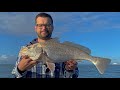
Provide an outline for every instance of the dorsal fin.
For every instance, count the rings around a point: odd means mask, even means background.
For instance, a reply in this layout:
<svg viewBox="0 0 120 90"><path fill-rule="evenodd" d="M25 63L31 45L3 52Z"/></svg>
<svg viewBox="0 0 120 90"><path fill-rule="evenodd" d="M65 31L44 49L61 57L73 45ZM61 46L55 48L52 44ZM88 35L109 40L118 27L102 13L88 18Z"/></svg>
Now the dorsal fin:
<svg viewBox="0 0 120 90"><path fill-rule="evenodd" d="M42 45L40 46L44 45L43 46L47 44L60 43L60 42L59 38L55 37L55 38L50 39L45 42L41 42L37 44L41 44L38 46Z"/></svg>
<svg viewBox="0 0 120 90"><path fill-rule="evenodd" d="M65 41L64 43L63 41L63 44L71 46L76 47L82 50L88 54L91 54L91 50L88 48L84 46L70 42L69 41Z"/></svg>
<svg viewBox="0 0 120 90"><path fill-rule="evenodd" d="M51 39L56 42L60 42L59 38L57 37Z"/></svg>
<svg viewBox="0 0 120 90"><path fill-rule="evenodd" d="M41 41L41 44L52 43L60 43L60 42L59 38L55 37L55 38L50 39L45 42L42 43Z"/></svg>

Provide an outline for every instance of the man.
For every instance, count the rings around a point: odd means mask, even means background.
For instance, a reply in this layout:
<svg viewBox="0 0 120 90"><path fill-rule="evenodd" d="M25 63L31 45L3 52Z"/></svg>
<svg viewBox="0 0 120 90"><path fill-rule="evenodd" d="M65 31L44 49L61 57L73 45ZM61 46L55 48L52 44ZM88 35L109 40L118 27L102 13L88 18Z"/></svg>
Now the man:
<svg viewBox="0 0 120 90"><path fill-rule="evenodd" d="M41 62L35 61L31 59L27 56L19 56L15 66L13 70L12 69L12 74L17 78L76 78L78 77L78 73L77 62L76 62L73 60L68 60L67 62L59 63L55 63L55 68L54 73L51 72L47 65L48 64L44 64ZM37 38L32 41L27 45L26 44L26 48L27 46L40 42L38 43L44 42L50 39L52 39L51 36L54 28L53 24L53 20L51 16L49 14L45 13L40 13L36 16L35 21L36 25L35 27L35 31L37 34L38 38Z"/></svg>

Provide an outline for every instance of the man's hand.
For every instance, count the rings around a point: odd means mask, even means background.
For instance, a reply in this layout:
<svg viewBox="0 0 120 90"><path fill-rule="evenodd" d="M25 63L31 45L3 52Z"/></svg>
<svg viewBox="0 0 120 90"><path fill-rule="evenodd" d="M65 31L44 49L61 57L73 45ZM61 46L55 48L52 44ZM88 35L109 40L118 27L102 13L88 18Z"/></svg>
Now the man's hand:
<svg viewBox="0 0 120 90"><path fill-rule="evenodd" d="M72 59L65 62L65 69L68 70L74 70L77 66L77 62L74 60Z"/></svg>
<svg viewBox="0 0 120 90"><path fill-rule="evenodd" d="M18 65L18 69L21 71L24 71L31 68L38 63L38 61L34 61L27 56L23 56L21 61L20 61Z"/></svg>

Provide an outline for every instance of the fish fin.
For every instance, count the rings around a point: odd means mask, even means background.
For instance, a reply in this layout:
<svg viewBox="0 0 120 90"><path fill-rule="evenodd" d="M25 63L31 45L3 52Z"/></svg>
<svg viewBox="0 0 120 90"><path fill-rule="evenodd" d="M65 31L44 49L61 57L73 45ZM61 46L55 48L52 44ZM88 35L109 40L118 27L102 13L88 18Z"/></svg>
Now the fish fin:
<svg viewBox="0 0 120 90"><path fill-rule="evenodd" d="M54 41L56 42L60 42L59 38L57 37L50 39Z"/></svg>
<svg viewBox="0 0 120 90"><path fill-rule="evenodd" d="M93 63L96 67L100 73L101 74L103 74L105 71L108 65L110 64L111 60L112 59L98 57L93 57L92 56L93 60L92 59Z"/></svg>
<svg viewBox="0 0 120 90"><path fill-rule="evenodd" d="M51 43L55 42L60 43L60 42L59 38L56 37L48 40L46 40L48 41L44 43L48 43L53 42Z"/></svg>
<svg viewBox="0 0 120 90"><path fill-rule="evenodd" d="M49 68L51 72L54 72L55 70L55 64L50 62L46 62L47 67Z"/></svg>
<svg viewBox="0 0 120 90"><path fill-rule="evenodd" d="M91 50L88 48L84 46L70 42L66 41L64 42L63 43L63 44L71 46L76 47L80 49L88 54L91 54Z"/></svg>
<svg viewBox="0 0 120 90"><path fill-rule="evenodd" d="M44 64L46 64L48 68L49 68L51 72L54 72L55 68L55 65L49 57L48 57L45 53L41 55L43 56L41 57Z"/></svg>

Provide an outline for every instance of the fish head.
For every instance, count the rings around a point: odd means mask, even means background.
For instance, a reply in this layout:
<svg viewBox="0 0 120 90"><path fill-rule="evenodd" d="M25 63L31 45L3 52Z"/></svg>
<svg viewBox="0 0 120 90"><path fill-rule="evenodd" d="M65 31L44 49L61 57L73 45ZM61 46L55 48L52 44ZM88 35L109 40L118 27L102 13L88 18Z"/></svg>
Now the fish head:
<svg viewBox="0 0 120 90"><path fill-rule="evenodd" d="M37 60L40 60L42 58L43 54L43 48L40 46L36 46L38 47L34 47L34 50L32 50L34 54L34 58L35 56Z"/></svg>
<svg viewBox="0 0 120 90"><path fill-rule="evenodd" d="M27 55L28 48L24 46L22 47L21 48L21 49L19 53L19 56L22 56Z"/></svg>
<svg viewBox="0 0 120 90"><path fill-rule="evenodd" d="M26 47L22 47L22 48L19 53L19 56L24 56L25 55L29 56L32 60L40 60L40 59L42 56L43 50L41 46L36 44L34 45L33 45Z"/></svg>

